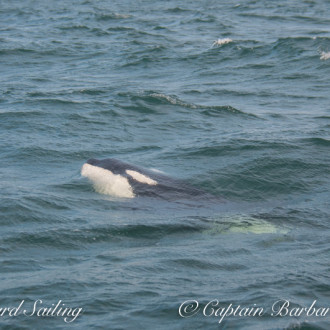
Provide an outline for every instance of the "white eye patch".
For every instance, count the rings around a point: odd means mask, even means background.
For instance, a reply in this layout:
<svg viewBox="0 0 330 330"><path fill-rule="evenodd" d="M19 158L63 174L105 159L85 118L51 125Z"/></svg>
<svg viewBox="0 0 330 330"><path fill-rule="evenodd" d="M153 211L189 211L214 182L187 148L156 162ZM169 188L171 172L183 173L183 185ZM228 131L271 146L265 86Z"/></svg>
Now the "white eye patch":
<svg viewBox="0 0 330 330"><path fill-rule="evenodd" d="M135 180L139 182L144 183L150 185L157 185L158 183L158 182L138 172L130 170L126 170L126 173L132 177Z"/></svg>

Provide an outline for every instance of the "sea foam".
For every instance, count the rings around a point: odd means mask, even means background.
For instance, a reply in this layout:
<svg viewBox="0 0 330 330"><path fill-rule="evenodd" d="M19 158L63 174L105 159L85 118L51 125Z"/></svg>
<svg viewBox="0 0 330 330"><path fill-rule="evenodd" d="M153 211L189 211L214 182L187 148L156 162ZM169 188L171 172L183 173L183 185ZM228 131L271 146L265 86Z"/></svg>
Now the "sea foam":
<svg viewBox="0 0 330 330"><path fill-rule="evenodd" d="M319 54L321 55L320 58L322 60L328 60L330 57L330 52L326 52L323 51Z"/></svg>
<svg viewBox="0 0 330 330"><path fill-rule="evenodd" d="M232 39L228 38L224 38L222 39L218 39L213 42L212 47L216 47L215 46L219 47L225 44L227 44L233 41Z"/></svg>

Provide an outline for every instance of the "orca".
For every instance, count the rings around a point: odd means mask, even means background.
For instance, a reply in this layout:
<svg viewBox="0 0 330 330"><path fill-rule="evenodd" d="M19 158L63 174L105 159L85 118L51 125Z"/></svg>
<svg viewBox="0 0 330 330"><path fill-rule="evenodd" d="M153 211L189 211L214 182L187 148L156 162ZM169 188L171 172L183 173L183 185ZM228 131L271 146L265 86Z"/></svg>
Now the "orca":
<svg viewBox="0 0 330 330"><path fill-rule="evenodd" d="M198 188L191 186L183 181L171 178L159 171L146 169L111 158L100 160L92 158L87 161L82 167L81 171L81 175L88 178L93 184L96 191L100 193L110 195L115 197L130 198L144 196L160 198L168 200L199 198L210 198L214 196Z"/></svg>

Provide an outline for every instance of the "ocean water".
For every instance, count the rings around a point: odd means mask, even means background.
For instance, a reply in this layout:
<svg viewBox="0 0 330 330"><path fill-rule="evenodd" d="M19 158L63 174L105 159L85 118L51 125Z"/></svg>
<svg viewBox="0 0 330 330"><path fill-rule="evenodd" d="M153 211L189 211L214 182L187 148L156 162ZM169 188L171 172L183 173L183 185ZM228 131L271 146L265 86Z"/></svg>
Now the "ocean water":
<svg viewBox="0 0 330 330"><path fill-rule="evenodd" d="M325 0L295 1L177 1L119 0L110 1L66 0L52 1L0 1L0 215L0 329L330 329L330 312L322 314L320 309L330 307L330 236L329 232L330 140L330 2ZM215 200L165 200L138 196L129 200L98 193L90 182L80 174L81 166L91 157L101 159L111 157L146 168L154 168L209 193ZM224 309L231 307L263 308L262 315L225 314ZM64 307L71 308L76 317L65 315ZM298 308L307 308L298 315Z"/></svg>

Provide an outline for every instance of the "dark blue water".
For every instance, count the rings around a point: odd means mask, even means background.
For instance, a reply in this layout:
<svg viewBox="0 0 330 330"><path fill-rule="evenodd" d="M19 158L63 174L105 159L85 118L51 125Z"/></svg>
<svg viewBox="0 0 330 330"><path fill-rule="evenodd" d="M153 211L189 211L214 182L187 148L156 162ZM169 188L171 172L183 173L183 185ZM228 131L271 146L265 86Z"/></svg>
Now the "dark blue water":
<svg viewBox="0 0 330 330"><path fill-rule="evenodd" d="M234 329L330 329L330 311L324 316L305 312L296 315L297 308L326 308L330 306L329 246L330 126L330 2L325 0L297 1L68 1L25 1L0 1L0 192L0 327L4 329ZM91 157L102 159L111 157L147 168L155 168L207 192L220 201L198 200L170 201L144 197L122 199L98 193L90 182L80 175L81 166ZM63 316L36 315L40 308L54 308L59 301L59 307L82 308L82 312L71 323L66 323ZM262 316L227 315L221 322L214 310L230 306L244 308L263 307ZM289 302L293 314L274 315L279 300ZM179 307L189 299L194 306L185 310Z"/></svg>

